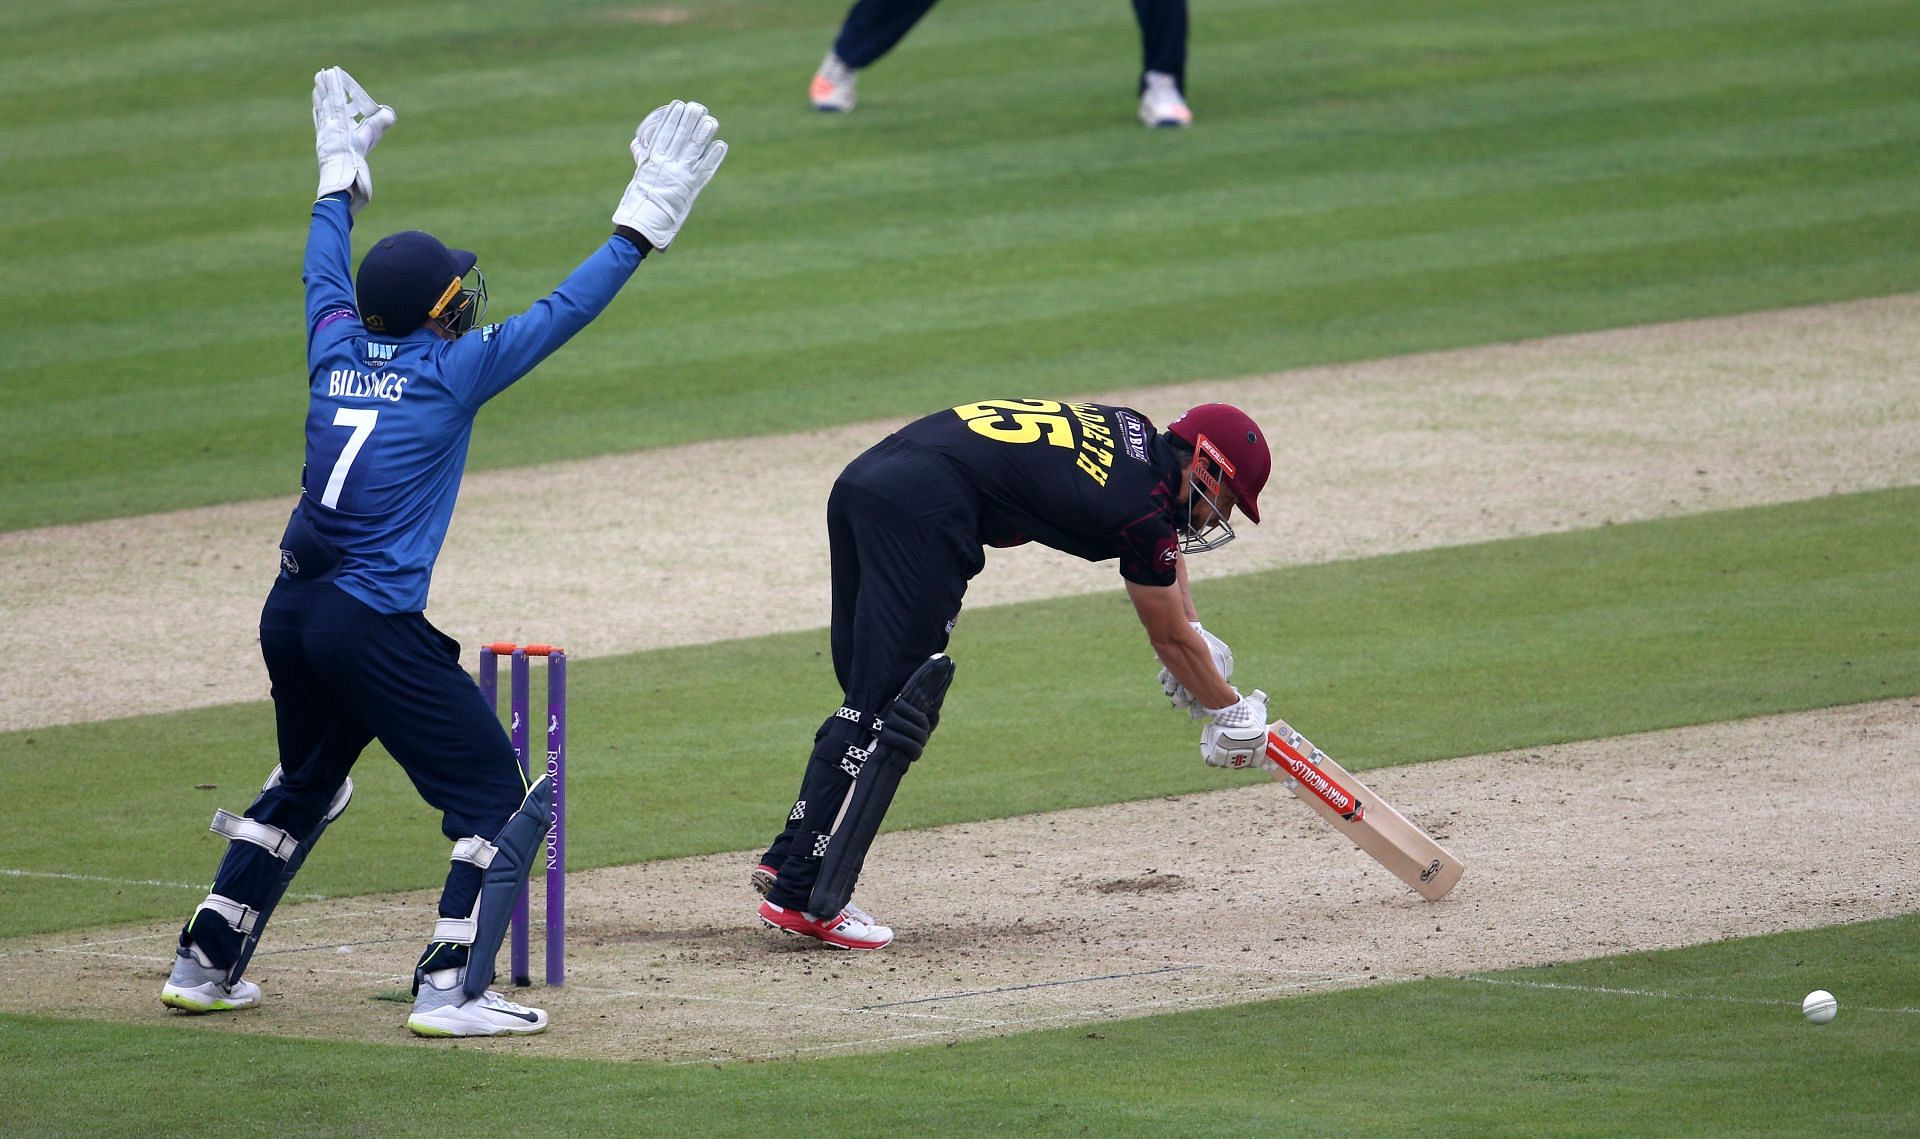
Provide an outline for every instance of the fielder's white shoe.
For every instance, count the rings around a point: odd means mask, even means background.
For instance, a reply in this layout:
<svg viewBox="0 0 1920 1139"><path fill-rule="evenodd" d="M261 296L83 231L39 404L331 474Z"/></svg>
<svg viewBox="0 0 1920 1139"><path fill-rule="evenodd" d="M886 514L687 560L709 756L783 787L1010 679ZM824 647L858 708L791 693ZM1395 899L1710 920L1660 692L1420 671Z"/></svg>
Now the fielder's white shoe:
<svg viewBox="0 0 1920 1139"><path fill-rule="evenodd" d="M844 112L853 110L857 102L856 88L857 71L849 67L830 50L813 78L810 87L810 102L815 109L825 112Z"/></svg>
<svg viewBox="0 0 1920 1139"><path fill-rule="evenodd" d="M777 878L777 870L765 864L760 864L750 873L750 883L755 892L764 897L769 891ZM844 914L872 926L879 927L879 923L868 913L849 902L843 909Z"/></svg>
<svg viewBox="0 0 1920 1139"><path fill-rule="evenodd" d="M462 970L448 969L428 974L419 987L413 1011L408 1020L408 1028L417 1035L428 1037L463 1037L537 1034L546 1030L549 1022L546 1011L519 1005L490 990L475 998L467 998L462 987Z"/></svg>
<svg viewBox="0 0 1920 1139"><path fill-rule="evenodd" d="M1156 71L1146 71L1144 75L1144 86L1140 100L1139 115L1142 122L1149 127L1186 127L1192 124L1193 116L1172 75Z"/></svg>
<svg viewBox="0 0 1920 1139"><path fill-rule="evenodd" d="M226 982L226 970L214 968L204 963L193 949L179 948L170 977L162 992L163 1005L192 1014L201 1014L250 1008L260 1004L262 992L257 984L241 979L229 986Z"/></svg>
<svg viewBox="0 0 1920 1139"><path fill-rule="evenodd" d="M824 920L803 912L787 909L763 900L758 911L759 919L770 928L790 934L812 938L836 949L870 951L885 948L894 939L891 928L874 924L871 920L853 916L850 906L832 919Z"/></svg>

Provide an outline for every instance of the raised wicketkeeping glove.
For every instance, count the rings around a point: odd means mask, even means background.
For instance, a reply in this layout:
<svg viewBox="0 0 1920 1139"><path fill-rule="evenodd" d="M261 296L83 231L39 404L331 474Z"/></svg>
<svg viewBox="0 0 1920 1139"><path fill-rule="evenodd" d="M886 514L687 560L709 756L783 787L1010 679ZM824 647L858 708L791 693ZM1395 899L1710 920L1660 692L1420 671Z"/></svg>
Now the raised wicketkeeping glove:
<svg viewBox="0 0 1920 1139"><path fill-rule="evenodd" d="M319 175L316 198L344 190L349 191L349 209L355 214L371 200L372 180L366 157L396 118L394 108L375 102L349 74L337 66L315 73L313 107Z"/></svg>
<svg viewBox="0 0 1920 1139"><path fill-rule="evenodd" d="M611 220L639 231L655 249L667 249L685 220L697 196L717 171L727 152L727 143L714 137L719 126L703 104L675 101L650 113L639 126L630 147L637 168Z"/></svg>
<svg viewBox="0 0 1920 1139"><path fill-rule="evenodd" d="M1207 715L1206 710L1197 704L1189 691L1175 679L1170 671L1163 666L1158 679L1173 708L1188 710L1190 718L1197 720ZM1200 622L1188 622L1191 626L1207 643L1215 666L1224 679L1231 679L1234 663L1232 652L1226 643L1204 629Z"/></svg>
<svg viewBox="0 0 1920 1139"><path fill-rule="evenodd" d="M1268 726L1266 693L1257 690L1225 708L1209 710L1212 719L1203 730L1201 749L1203 759L1210 766L1237 769L1255 767L1276 772L1279 766L1266 755Z"/></svg>

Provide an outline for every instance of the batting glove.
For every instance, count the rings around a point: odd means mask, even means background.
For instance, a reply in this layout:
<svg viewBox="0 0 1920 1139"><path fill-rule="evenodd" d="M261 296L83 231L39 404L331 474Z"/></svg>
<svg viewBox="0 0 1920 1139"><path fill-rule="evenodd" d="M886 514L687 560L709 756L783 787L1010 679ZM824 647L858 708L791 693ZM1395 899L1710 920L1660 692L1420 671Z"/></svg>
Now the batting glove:
<svg viewBox="0 0 1920 1139"><path fill-rule="evenodd" d="M1163 666L1159 674L1159 681L1174 710L1186 709L1192 719L1199 720L1207 715L1206 710L1197 704L1189 691L1175 679L1170 671ZM1207 643L1216 669L1224 679L1231 680L1234 664L1233 654L1227 644L1203 628L1201 622L1188 622L1191 626Z"/></svg>
<svg viewBox="0 0 1920 1139"><path fill-rule="evenodd" d="M1276 772L1279 766L1266 755L1268 727L1266 693L1257 690L1225 708L1209 710L1211 721L1203 730L1201 749L1203 760L1210 766L1234 769L1254 767Z"/></svg>
<svg viewBox="0 0 1920 1139"><path fill-rule="evenodd" d="M366 157L396 118L394 108L375 102L353 78L341 68L331 67L316 73L313 92L313 114L319 170L317 198L344 190L349 192L349 209L356 214L372 197L372 178Z"/></svg>
<svg viewBox="0 0 1920 1139"><path fill-rule="evenodd" d="M655 249L667 249L690 211L696 198L717 171L728 150L726 142L714 138L719 126L703 104L675 101L650 113L639 126L630 147L637 168L611 220L640 232Z"/></svg>

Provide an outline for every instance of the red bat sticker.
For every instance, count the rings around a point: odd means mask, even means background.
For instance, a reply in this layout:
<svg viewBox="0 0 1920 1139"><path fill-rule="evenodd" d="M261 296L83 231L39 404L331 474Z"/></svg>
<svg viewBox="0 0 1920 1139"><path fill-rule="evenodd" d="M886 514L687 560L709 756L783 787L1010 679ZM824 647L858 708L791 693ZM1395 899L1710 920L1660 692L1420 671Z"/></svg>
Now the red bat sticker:
<svg viewBox="0 0 1920 1139"><path fill-rule="evenodd" d="M1349 822L1357 822L1365 817L1365 805L1296 749L1305 740L1294 733L1292 740L1284 740L1276 733L1269 732L1268 755L1296 780Z"/></svg>

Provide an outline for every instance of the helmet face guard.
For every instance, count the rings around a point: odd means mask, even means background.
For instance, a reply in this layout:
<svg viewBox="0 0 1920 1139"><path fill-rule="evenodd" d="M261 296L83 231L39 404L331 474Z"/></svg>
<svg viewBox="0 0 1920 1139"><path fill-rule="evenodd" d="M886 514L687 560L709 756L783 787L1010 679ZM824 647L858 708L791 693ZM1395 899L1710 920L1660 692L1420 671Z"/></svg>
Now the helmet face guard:
<svg viewBox="0 0 1920 1139"><path fill-rule="evenodd" d="M1231 542L1235 535L1220 505L1222 483L1235 477L1236 468L1205 434L1199 434L1195 441L1185 523L1180 529L1180 549L1183 554L1197 554L1217 549ZM1203 500L1213 510L1213 521L1203 529L1196 527L1193 516L1195 499Z"/></svg>
<svg viewBox="0 0 1920 1139"><path fill-rule="evenodd" d="M429 311L428 318L437 320L454 338L463 335L477 325L483 317L487 306L487 292L484 275L476 264L462 277L454 279L436 303ZM469 278L474 282L470 285L466 283Z"/></svg>

